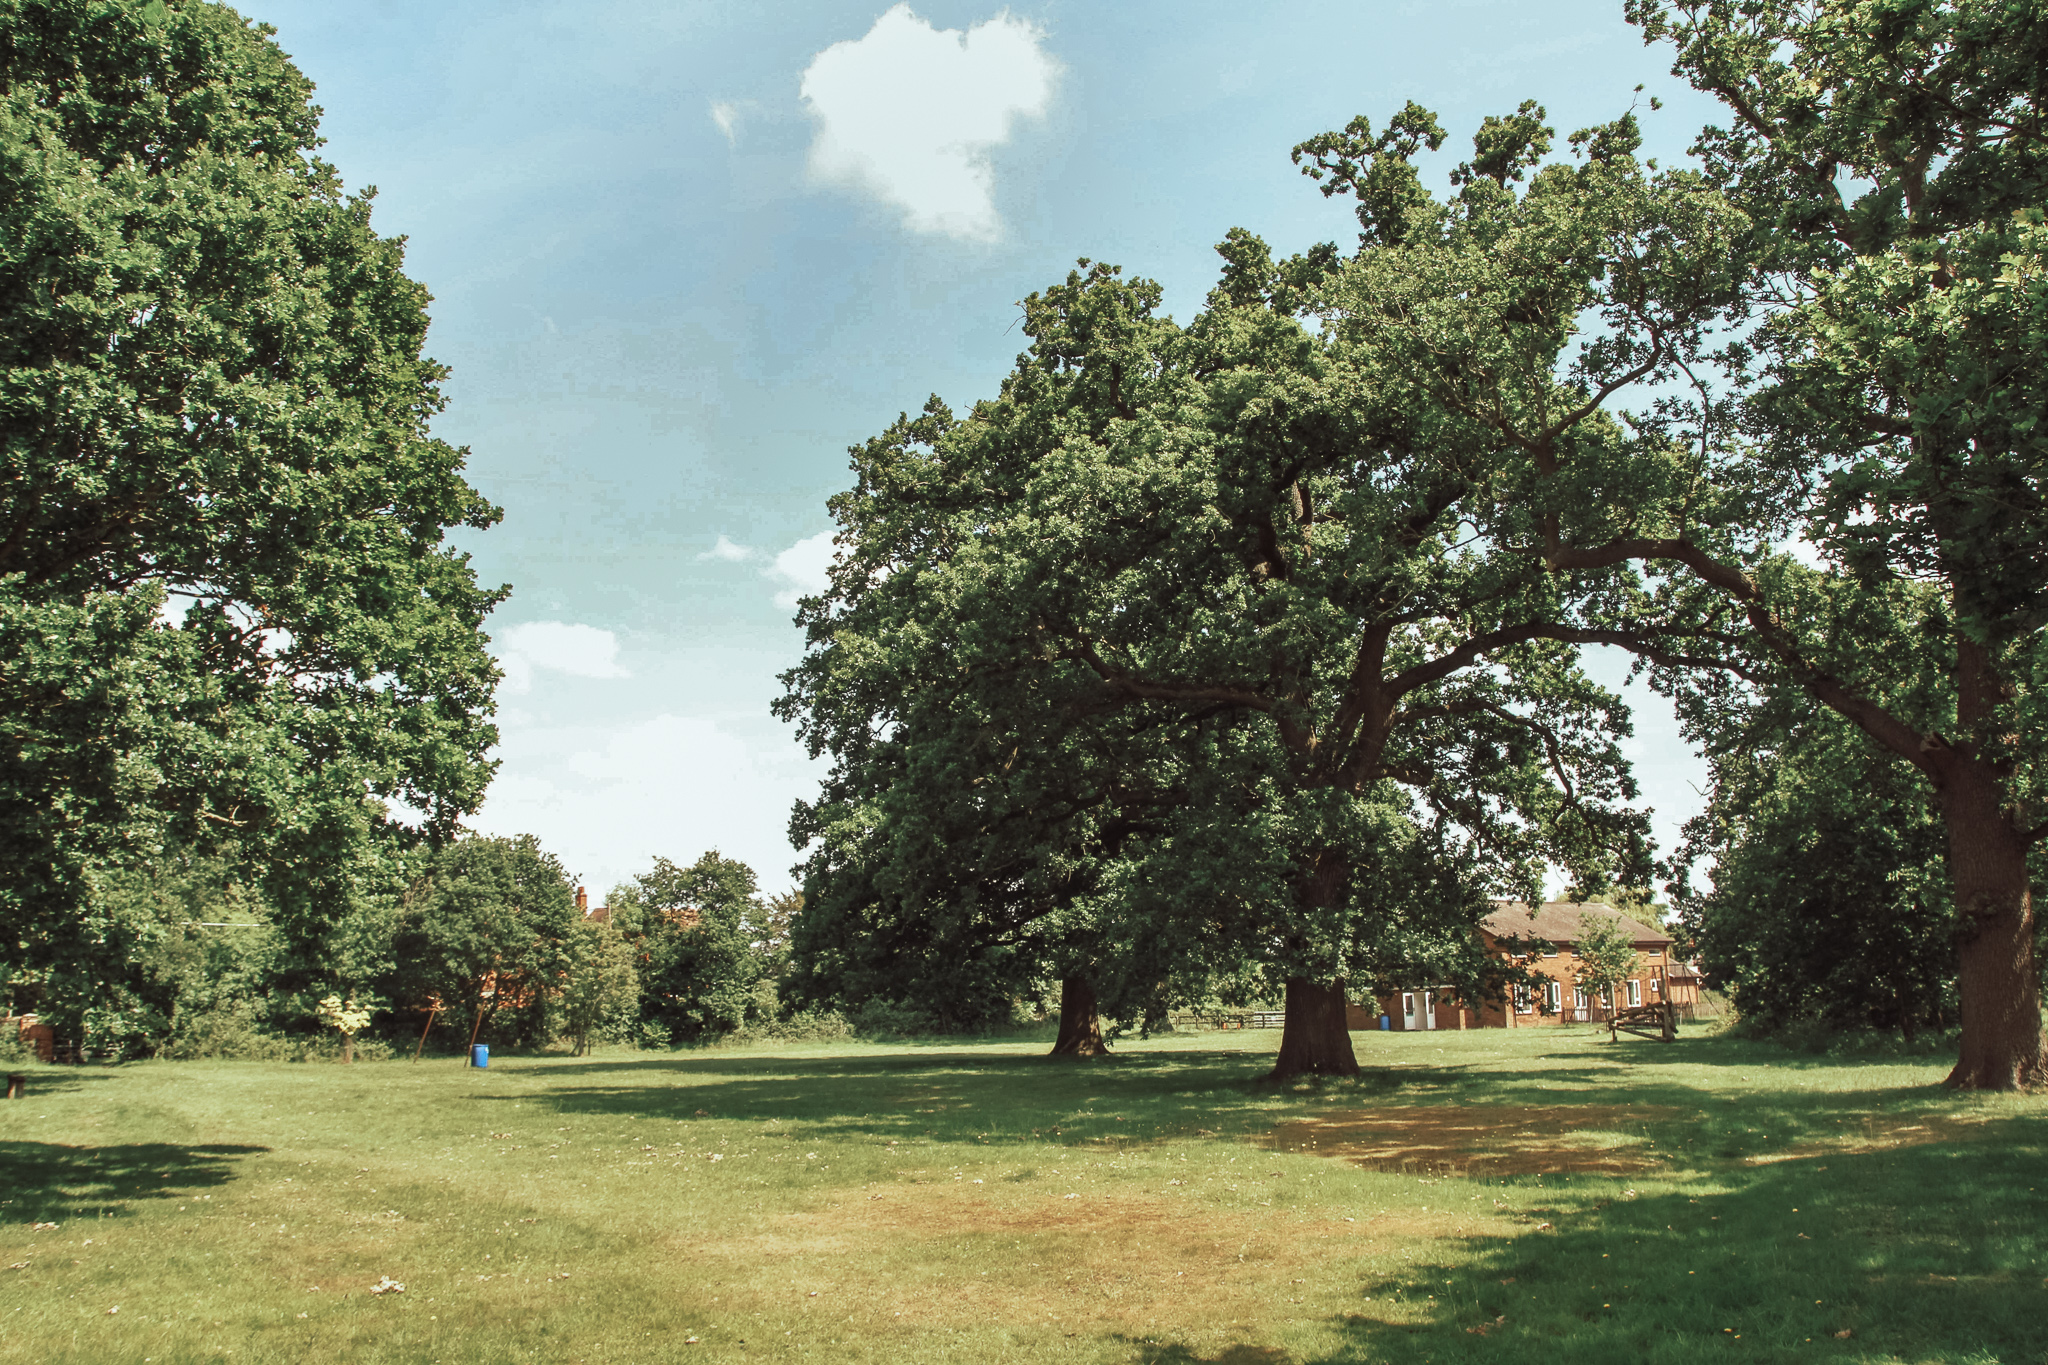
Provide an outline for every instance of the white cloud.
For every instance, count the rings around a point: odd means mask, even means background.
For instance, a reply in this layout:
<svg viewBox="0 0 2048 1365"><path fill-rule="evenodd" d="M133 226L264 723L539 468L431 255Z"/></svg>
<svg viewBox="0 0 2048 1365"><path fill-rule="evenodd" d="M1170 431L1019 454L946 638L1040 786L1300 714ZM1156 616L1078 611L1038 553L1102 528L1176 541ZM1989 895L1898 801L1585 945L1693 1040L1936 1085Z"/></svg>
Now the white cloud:
<svg viewBox="0 0 2048 1365"><path fill-rule="evenodd" d="M709 103L709 116L730 145L735 144L740 112L738 105L732 102L714 100Z"/></svg>
<svg viewBox="0 0 2048 1365"><path fill-rule="evenodd" d="M473 826L484 834L534 834L600 897L610 885L649 868L656 855L687 863L712 847L751 865L769 891L789 885L787 870L799 855L787 844L786 829L791 806L798 797L815 797L822 768L785 737L751 742L711 719L664 714L614 730L580 727L506 726L505 764Z"/></svg>
<svg viewBox="0 0 2048 1365"><path fill-rule="evenodd" d="M756 557L757 551L749 547L737 544L721 533L713 548L696 556L699 561L713 559L735 563L748 561Z"/></svg>
<svg viewBox="0 0 2048 1365"><path fill-rule="evenodd" d="M987 241L999 235L989 151L1008 140L1017 117L1041 117L1049 103L1057 64L1042 47L1043 32L1028 22L1003 13L968 30L939 30L899 3L882 15L863 39L833 44L814 58L802 77L801 94L819 126L809 154L809 171L816 181L862 191L905 210L905 225L914 231Z"/></svg>
<svg viewBox="0 0 2048 1365"><path fill-rule="evenodd" d="M550 621L525 623L506 630L499 639L499 662L506 676L500 690L504 695L519 695L529 690L536 669L595 679L617 679L631 676L617 661L618 643L612 631L585 625Z"/></svg>
<svg viewBox="0 0 2048 1365"><path fill-rule="evenodd" d="M827 531L800 541L778 554L765 574L783 586L774 599L779 608L794 609L800 596L823 593L830 586L829 571L834 558L833 532Z"/></svg>

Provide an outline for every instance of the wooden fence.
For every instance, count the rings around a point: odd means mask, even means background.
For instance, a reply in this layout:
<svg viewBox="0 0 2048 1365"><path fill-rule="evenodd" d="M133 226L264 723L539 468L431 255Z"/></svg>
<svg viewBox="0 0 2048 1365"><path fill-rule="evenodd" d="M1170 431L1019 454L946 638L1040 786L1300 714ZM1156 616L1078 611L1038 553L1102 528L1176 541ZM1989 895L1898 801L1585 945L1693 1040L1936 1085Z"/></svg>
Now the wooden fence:
<svg viewBox="0 0 2048 1365"><path fill-rule="evenodd" d="M1190 1030L1277 1029L1283 1026L1284 1012L1277 1010L1254 1010L1226 1011L1174 1011L1168 1013L1168 1023L1175 1031Z"/></svg>

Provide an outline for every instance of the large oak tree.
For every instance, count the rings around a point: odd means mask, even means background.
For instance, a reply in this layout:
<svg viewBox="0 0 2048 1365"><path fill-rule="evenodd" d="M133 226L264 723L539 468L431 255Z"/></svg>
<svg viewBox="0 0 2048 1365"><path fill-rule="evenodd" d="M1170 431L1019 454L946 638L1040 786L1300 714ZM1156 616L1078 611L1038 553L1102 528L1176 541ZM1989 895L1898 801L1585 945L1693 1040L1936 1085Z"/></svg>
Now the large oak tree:
<svg viewBox="0 0 2048 1365"><path fill-rule="evenodd" d="M1238 233L1223 247L1229 266L1207 309L1185 329L1156 314L1157 288L1095 265L1025 303L1031 345L998 397L957 421L939 405L854 454L859 486L834 501L844 548L829 591L803 608L813 647L786 700L816 746L843 756L879 738L914 741L921 692L975 693L1004 763L1059 763L1062 753L1015 724L1006 688L1050 697L1076 731L1112 716L1134 736L1124 768L1164 735L1181 769L1154 831L1122 848L1112 913L1187 946L1217 949L1286 995L1286 1024L1276 1075L1355 1073L1343 1012L1348 981L1410 966L1475 974L1472 930L1489 889L1529 893L1548 857L1582 870L1641 874L1641 819L1617 803L1633 793L1612 740L1627 727L1616 700L1578 674L1561 639L1587 624L1539 564L1472 535L1473 478L1462 436L1406 409L1368 368L1303 328L1294 315L1327 256L1275 266L1257 239ZM1467 197L1483 216L1491 196Z"/></svg>
<svg viewBox="0 0 2048 1365"><path fill-rule="evenodd" d="M141 5L62 0L0 2L0 638L0 904L11 928L0 954L9 970L46 975L91 959L79 981L118 966L120 936L92 923L95 869L147 860L167 840L198 848L225 840L269 870L269 895L297 962L285 989L318 992L328 938L360 898L377 845L447 836L483 796L495 672L479 627L501 593L480 589L446 531L489 526L499 514L462 480L463 453L429 435L445 371L423 355L427 292L402 272L402 243L372 230L369 194L349 195L319 149L311 86L261 29L220 5L174 0Z"/></svg>
<svg viewBox="0 0 2048 1365"><path fill-rule="evenodd" d="M1359 196L1369 241L1328 296L1337 324L1381 354L1404 354L1418 401L1496 430L1497 488L1540 514L1530 537L1501 534L1564 579L1637 565L1644 586L1597 637L1638 651L1668 689L1799 688L1920 772L1944 824L1960 942L1962 1045L1952 1085L2032 1088L2045 1080L2029 858L2048 828L2042 797L2044 624L2048 624L2048 439L2042 429L2048 356L2048 154L2041 135L2048 21L2036 7L1981 3L1642 3L1629 11L1649 39L1675 45L1678 72L1727 103L1731 121L1700 136L1697 167L1628 179L1547 224L1532 191L1500 247L1496 282L1417 270L1409 240L1390 250L1369 239L1435 212L1403 156L1336 134L1316 169ZM1569 353L1507 345L1531 318L1579 332ZM1724 268L1682 243L1721 237ZM1564 410L1524 401L1558 382ZM1447 331L1443 319L1490 316L1493 323Z"/></svg>

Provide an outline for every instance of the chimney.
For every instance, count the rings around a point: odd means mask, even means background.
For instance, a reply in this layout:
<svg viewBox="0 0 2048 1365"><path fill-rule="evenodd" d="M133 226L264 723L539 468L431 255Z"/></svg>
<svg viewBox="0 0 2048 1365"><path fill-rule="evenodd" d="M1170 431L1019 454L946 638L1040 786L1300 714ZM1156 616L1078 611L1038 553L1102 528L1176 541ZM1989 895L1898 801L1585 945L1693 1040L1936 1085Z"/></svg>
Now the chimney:
<svg viewBox="0 0 2048 1365"><path fill-rule="evenodd" d="M575 903L578 914L587 917L589 912L587 891L586 887L578 886L575 895Z"/></svg>

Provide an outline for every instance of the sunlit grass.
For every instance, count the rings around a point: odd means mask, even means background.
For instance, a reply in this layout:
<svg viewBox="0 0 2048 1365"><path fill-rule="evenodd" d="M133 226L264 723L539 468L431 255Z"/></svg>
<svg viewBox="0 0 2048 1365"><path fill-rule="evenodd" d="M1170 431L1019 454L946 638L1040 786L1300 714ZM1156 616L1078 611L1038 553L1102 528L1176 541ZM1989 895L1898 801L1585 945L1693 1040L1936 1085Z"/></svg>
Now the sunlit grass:
<svg viewBox="0 0 2048 1365"><path fill-rule="evenodd" d="M1590 1029L1357 1036L1367 1075L1355 1083L1274 1087L1256 1080L1276 1034L1198 1034L1126 1044L1108 1064L1048 1062L1040 1044L746 1049L498 1061L481 1073L445 1059L341 1067L190 1063L37 1071L28 1099L0 1107L0 1267L0 1346L0 1362L849 1360L1176 1361L2040 1360L2048 1346L2048 1102L1941 1092L1939 1065L1834 1065L1728 1039L1610 1044Z"/></svg>

